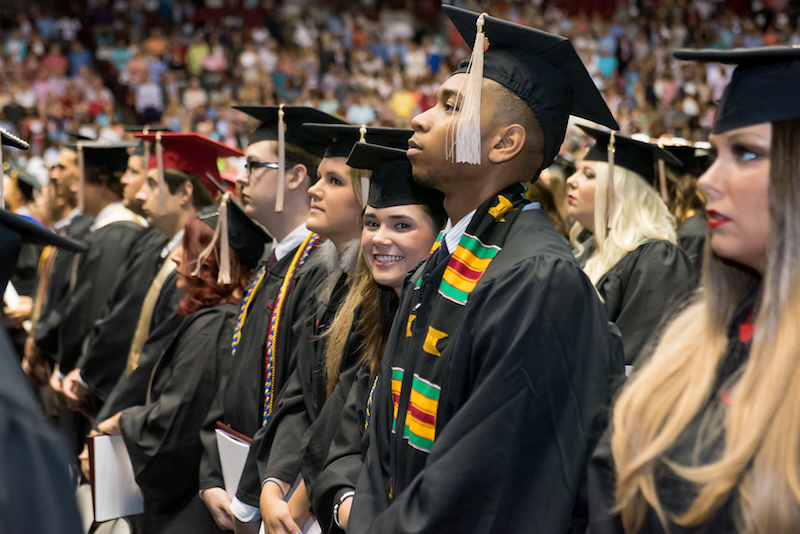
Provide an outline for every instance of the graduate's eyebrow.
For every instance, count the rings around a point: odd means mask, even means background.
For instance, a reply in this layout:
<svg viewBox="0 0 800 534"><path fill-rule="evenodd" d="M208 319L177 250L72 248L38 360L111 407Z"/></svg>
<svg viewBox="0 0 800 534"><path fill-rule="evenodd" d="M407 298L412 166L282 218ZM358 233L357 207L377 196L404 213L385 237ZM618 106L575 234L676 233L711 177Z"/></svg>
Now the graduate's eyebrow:
<svg viewBox="0 0 800 534"><path fill-rule="evenodd" d="M459 95L458 91L448 88L440 88L439 93L439 100L446 102L448 100L452 97L458 99Z"/></svg>

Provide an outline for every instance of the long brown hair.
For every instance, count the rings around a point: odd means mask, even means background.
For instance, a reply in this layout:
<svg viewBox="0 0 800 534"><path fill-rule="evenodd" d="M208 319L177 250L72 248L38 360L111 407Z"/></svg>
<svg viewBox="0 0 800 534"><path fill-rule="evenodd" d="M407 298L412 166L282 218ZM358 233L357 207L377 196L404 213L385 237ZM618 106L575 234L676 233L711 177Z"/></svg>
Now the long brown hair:
<svg viewBox="0 0 800 534"><path fill-rule="evenodd" d="M639 532L648 508L652 508L664 525L670 520L681 526L699 526L711 518L733 493L738 500L736 523L741 531L764 533L796 533L800 518L800 308L800 120L773 122L768 192L769 201L770 233L767 245L767 267L762 280L754 271L715 255L706 242L702 289L694 301L665 331L649 363L634 375L614 408L612 449L617 471L616 498L626 532ZM738 305L761 285L761 292L750 355L739 380L730 391L728 409L724 415L724 451L719 459L707 465L685 466L668 461L667 456L689 425L705 413L727 345L727 328ZM656 473L665 468L697 486L697 495L687 510L679 516L667 516L656 491ZM704 445L698 438L697 450Z"/></svg>
<svg viewBox="0 0 800 534"><path fill-rule="evenodd" d="M180 268L182 275L186 277L188 288L178 307L177 314L181 316L187 316L199 310L225 303L236 303L246 287L251 271L240 264L234 249L230 250L231 284L221 284L216 282L219 269L218 259L220 254L220 243L218 239L214 252L208 256L197 276L192 276L199 255L206 248L213 238L214 232L211 228L195 216L191 216L184 228L184 236L182 242L184 258Z"/></svg>
<svg viewBox="0 0 800 534"><path fill-rule="evenodd" d="M699 213L704 216L705 197L698 187L697 182L697 178L688 173L678 173L667 167L666 169L668 193L669 198L667 204L670 212L675 218L678 229L682 225L685 220L696 213Z"/></svg>

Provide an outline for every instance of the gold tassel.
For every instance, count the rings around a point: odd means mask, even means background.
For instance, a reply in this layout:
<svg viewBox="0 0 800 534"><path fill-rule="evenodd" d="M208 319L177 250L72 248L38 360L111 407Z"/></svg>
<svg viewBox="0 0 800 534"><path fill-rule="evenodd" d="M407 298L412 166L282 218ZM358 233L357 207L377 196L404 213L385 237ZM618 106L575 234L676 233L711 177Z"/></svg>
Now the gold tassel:
<svg viewBox="0 0 800 534"><path fill-rule="evenodd" d="M164 174L163 151L163 145L161 141L162 137L161 132L157 132L155 137L156 141L156 152L159 195L159 215L166 215L166 202L167 188Z"/></svg>
<svg viewBox="0 0 800 534"><path fill-rule="evenodd" d="M282 213L284 209L285 177L285 135L284 104L280 104L278 114L278 162L279 166L278 173L278 189L276 197L275 213Z"/></svg>
<svg viewBox="0 0 800 534"><path fill-rule="evenodd" d="M461 98L458 109L453 115L448 126L447 135L447 159L458 163L481 164L481 140L480 129L481 117L480 113L484 63L485 38L484 25L486 13L482 13L476 21L477 31L465 78L458 92Z"/></svg>
<svg viewBox="0 0 800 534"><path fill-rule="evenodd" d="M84 210L84 194L85 172L85 160L83 150L83 142L78 140L77 145L78 161L79 179L78 202L78 208L82 213Z"/></svg>
<svg viewBox="0 0 800 534"><path fill-rule="evenodd" d="M608 148L608 167L609 165L607 188L607 227L610 228L613 221L615 206L614 172L615 144L615 132L611 130Z"/></svg>

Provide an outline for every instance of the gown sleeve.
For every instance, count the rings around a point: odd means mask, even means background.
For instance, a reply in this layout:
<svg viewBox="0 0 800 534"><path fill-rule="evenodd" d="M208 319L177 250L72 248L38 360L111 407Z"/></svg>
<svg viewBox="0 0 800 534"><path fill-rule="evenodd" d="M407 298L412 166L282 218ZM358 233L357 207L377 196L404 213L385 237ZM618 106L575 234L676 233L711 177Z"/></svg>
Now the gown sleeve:
<svg viewBox="0 0 800 534"><path fill-rule="evenodd" d="M609 319L621 330L626 364L631 366L646 349L648 342L657 331L665 312L673 305L675 296L686 292L686 286L695 282L693 269L686 256L677 246L665 241L651 241L626 256L599 281L598 290L604 299Z"/></svg>
<svg viewBox="0 0 800 534"><path fill-rule="evenodd" d="M213 317L203 316L201 320L195 319L179 336L163 357L171 356L169 361L161 360L153 387L158 396L148 405L131 407L122 411L120 425L133 466L136 479L149 503L158 511L166 510L189 492L197 489L198 472L202 448L199 437L199 430L214 398L208 394L216 391L229 363L229 346L233 328L234 315L216 312Z"/></svg>
<svg viewBox="0 0 800 534"><path fill-rule="evenodd" d="M385 439L391 420L369 425L370 445L358 484L347 533L494 532L565 533L572 528L590 454L602 432L603 414L609 408L613 384L623 373L622 355L614 352L606 317L591 284L576 264L562 259L529 258L508 269L480 292L473 292L456 342L469 354L454 355L446 381L456 373L466 373L470 387L462 392L451 391L439 409L453 410L451 418L438 433L424 467L399 494L389 498L385 490ZM387 382L378 386L386 414Z"/></svg>

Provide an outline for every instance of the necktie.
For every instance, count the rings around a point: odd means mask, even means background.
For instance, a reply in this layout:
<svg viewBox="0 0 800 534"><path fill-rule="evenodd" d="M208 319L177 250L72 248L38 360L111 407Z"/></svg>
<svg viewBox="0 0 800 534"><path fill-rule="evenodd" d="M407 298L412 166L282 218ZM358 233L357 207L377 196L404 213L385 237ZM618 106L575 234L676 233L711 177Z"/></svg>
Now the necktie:
<svg viewBox="0 0 800 534"><path fill-rule="evenodd" d="M270 271L273 266L278 262L277 257L275 251L273 250L270 255L267 262L266 267L267 271Z"/></svg>

